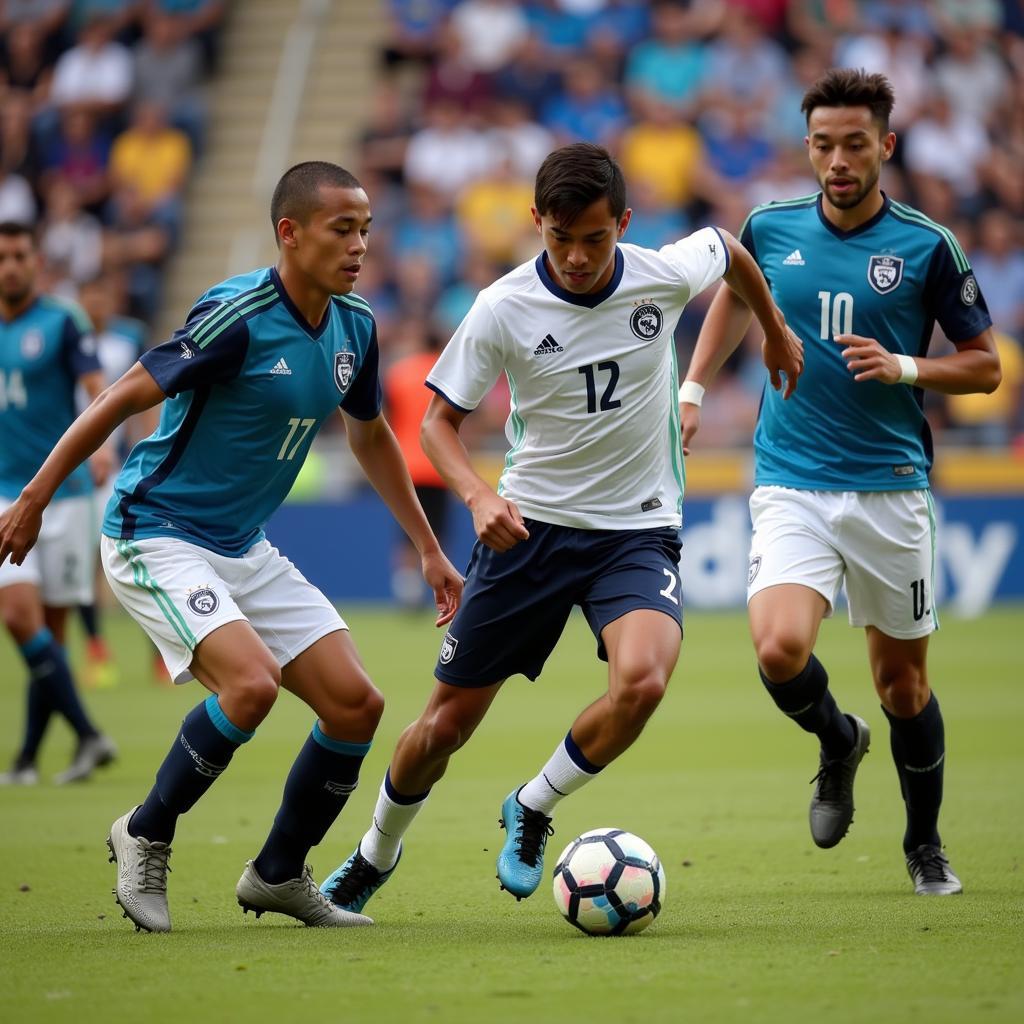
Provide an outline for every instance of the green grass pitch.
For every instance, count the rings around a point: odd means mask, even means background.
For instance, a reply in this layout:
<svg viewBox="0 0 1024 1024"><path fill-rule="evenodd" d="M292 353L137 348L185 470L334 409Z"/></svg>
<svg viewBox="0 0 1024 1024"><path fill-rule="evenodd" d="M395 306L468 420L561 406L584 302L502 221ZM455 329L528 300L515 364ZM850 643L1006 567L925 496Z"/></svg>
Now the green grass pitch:
<svg viewBox="0 0 1024 1024"><path fill-rule="evenodd" d="M97 719L120 743L121 760L84 785L0 791L0 1020L9 1022L214 1021L720 1022L994 1022L1024 1020L1024 778L1024 673L1020 656L1024 609L1009 606L970 623L947 617L932 644L931 677L946 716L948 752L943 837L967 892L960 898L926 899L912 896L901 853L902 809L882 716L868 681L863 636L840 617L824 626L819 651L841 705L866 717L875 734L858 779L856 821L847 840L830 852L813 848L805 818L816 757L814 742L775 712L758 682L742 615L691 614L682 656L667 698L637 745L592 785L560 806L548 867L569 838L593 826L624 826L652 842L667 867L666 909L649 930L631 939L593 939L577 933L557 915L548 884L520 905L498 889L493 866L501 838L496 819L503 796L540 767L578 709L602 691L604 676L584 621L576 617L538 684L513 679L468 747L459 754L411 833L401 868L368 908L378 922L372 929L315 932L277 917L242 917L233 889L246 859L257 853L276 808L287 768L313 722L310 712L287 693L226 775L178 827L169 886L174 931L168 935L136 934L113 903L114 871L103 844L110 822L143 796L183 714L203 696L197 684L166 691L152 684L146 647L132 623L112 614L107 623L121 664L121 684L87 696ZM375 609L344 609L366 664L389 702L357 794L312 859L319 879L347 855L365 827L395 738L426 699L439 638L428 620ZM10 642L0 640L0 758L9 758L21 724L23 671ZM55 725L42 765L48 779L70 757L70 734Z"/></svg>

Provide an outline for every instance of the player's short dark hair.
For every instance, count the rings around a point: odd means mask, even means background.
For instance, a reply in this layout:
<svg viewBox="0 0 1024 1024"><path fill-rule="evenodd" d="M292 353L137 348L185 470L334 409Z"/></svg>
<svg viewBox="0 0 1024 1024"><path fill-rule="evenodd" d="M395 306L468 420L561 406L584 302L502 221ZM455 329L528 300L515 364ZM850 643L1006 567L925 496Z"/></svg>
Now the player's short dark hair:
<svg viewBox="0 0 1024 1024"><path fill-rule="evenodd" d="M271 218L275 231L279 221L285 217L305 224L321 204L320 195L321 186L350 189L361 189L361 185L354 175L338 165L323 161L307 161L295 165L285 172L275 187L271 202Z"/></svg>
<svg viewBox="0 0 1024 1024"><path fill-rule="evenodd" d="M878 73L869 73L862 69L846 68L832 68L817 80L804 95L801 108L808 121L813 110L818 107L849 107L864 106L869 108L873 118L883 132L889 131L889 120L894 104L894 93L891 83L885 75Z"/></svg>
<svg viewBox="0 0 1024 1024"><path fill-rule="evenodd" d="M626 189L624 176L619 166L608 151L602 147L591 143L579 142L559 148L548 155L537 172L534 199L535 208L542 217L549 214L561 225L570 226L585 209L602 198L606 198L612 215L618 221L626 210Z"/></svg>
<svg viewBox="0 0 1024 1024"><path fill-rule="evenodd" d="M17 237L28 236L35 244L35 231L34 227L24 222L12 220L0 221L0 237Z"/></svg>

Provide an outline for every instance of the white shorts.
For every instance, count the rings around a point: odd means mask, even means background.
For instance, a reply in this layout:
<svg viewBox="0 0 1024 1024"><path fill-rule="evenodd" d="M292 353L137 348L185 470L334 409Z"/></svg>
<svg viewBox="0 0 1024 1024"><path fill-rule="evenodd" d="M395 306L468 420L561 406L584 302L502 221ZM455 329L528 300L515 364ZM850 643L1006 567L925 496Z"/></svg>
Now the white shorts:
<svg viewBox="0 0 1024 1024"><path fill-rule="evenodd" d="M217 628L235 620L248 620L282 668L323 636L348 627L330 601L266 540L259 542L238 558L225 556L176 538L156 538L127 541L101 537L101 556L105 574L116 597L156 645L174 682L183 683L193 678L189 668L197 644Z"/></svg>
<svg viewBox="0 0 1024 1024"><path fill-rule="evenodd" d="M747 600L765 588L794 582L815 590L826 599L830 616L842 584L846 585L850 624L857 627L873 626L897 640L924 637L939 627L934 600L935 516L931 493L926 489L884 492L839 492L802 490L773 486L757 487L749 500L753 530L749 562Z"/></svg>
<svg viewBox="0 0 1024 1024"><path fill-rule="evenodd" d="M6 559L0 567L0 588L20 583L31 583L39 588L43 604L50 607L66 608L92 603L94 596L95 549L99 528L93 509L93 500L91 494L55 500L43 512L41 529L37 542L19 567ZM0 498L0 512L5 511L13 502Z"/></svg>

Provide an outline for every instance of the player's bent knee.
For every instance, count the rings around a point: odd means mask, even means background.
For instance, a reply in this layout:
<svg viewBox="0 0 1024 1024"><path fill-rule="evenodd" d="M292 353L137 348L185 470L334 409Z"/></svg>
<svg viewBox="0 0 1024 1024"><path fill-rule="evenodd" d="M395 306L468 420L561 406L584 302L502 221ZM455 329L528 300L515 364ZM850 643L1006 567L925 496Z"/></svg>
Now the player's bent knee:
<svg viewBox="0 0 1024 1024"><path fill-rule="evenodd" d="M385 704L383 695L367 678L353 693L351 687L315 709L330 731L336 731L341 734L357 733L368 737L373 735L382 716Z"/></svg>
<svg viewBox="0 0 1024 1024"><path fill-rule="evenodd" d="M463 746L473 731L466 727L458 717L447 709L436 713L422 721L422 739L426 752L433 757L448 757Z"/></svg>
<svg viewBox="0 0 1024 1024"><path fill-rule="evenodd" d="M255 728L270 712L278 696L280 685L280 674L275 665L273 671L261 666L255 666L244 674L236 678L223 688L221 694L221 704L229 703L233 714L229 714L229 718L241 728L250 729Z"/></svg>
<svg viewBox="0 0 1024 1024"><path fill-rule="evenodd" d="M906 665L890 671L884 669L880 670L876 682L876 690L882 703L889 712L899 718L908 718L916 716L926 705L930 696L930 691L926 678L917 670L916 666Z"/></svg>
<svg viewBox="0 0 1024 1024"><path fill-rule="evenodd" d="M649 674L620 689L613 698L617 721L633 724L642 724L652 715L664 697L668 681L656 674Z"/></svg>
<svg viewBox="0 0 1024 1024"><path fill-rule="evenodd" d="M810 657L810 651L800 639L783 634L779 635L772 634L758 640L755 646L757 659L763 673L772 682L783 683L792 679L804 669Z"/></svg>

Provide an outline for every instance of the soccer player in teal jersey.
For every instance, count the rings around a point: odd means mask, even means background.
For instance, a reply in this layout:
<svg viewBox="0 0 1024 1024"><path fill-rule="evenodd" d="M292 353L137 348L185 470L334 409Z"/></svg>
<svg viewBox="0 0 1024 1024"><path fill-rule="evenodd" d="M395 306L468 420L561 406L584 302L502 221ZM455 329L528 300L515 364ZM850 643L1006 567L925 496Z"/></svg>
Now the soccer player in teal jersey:
<svg viewBox="0 0 1024 1024"><path fill-rule="evenodd" d="M845 581L851 625L865 627L870 668L886 719L908 821L902 846L917 894L945 895L963 891L943 850L938 830L945 752L943 720L926 671L927 636L938 627L933 595L935 520L928 482L933 446L922 407L925 388L949 394L994 391L1001 378L987 307L961 248L949 230L882 193L878 177L897 140L888 127L894 93L883 75L833 68L803 98L809 157L822 191L806 198L763 205L752 211L740 235L770 283L774 298L805 346L806 364L798 392L785 405L766 388L755 433L755 487L750 504L754 528L748 576L748 615L763 683L779 709L821 740L820 763L809 813L812 838L823 849L838 844L852 822L854 775L870 741L866 722L840 712L828 688L828 675L813 652L821 620L831 614L840 587ZM684 446L698 429L702 391L741 340L751 315L732 291L715 295L680 393ZM937 358L926 355L936 321L957 351Z"/></svg>
<svg viewBox="0 0 1024 1024"><path fill-rule="evenodd" d="M418 502L394 435L381 413L376 327L368 304L351 294L365 256L371 216L366 194L352 174L330 163L306 162L288 170L276 187L270 209L280 256L275 266L228 279L205 292L171 340L152 349L84 411L0 522L0 558L20 563L37 536L40 515L61 481L127 417L163 403L159 427L133 449L116 483L105 517L101 549L108 580L119 599L157 645L175 682L197 678L212 694L188 714L144 802L115 821L107 841L118 867L117 900L137 927L157 932L171 929L165 882L177 818L195 804L271 710L281 685L304 700L319 716L285 783L283 800L263 849L246 867L235 891L242 908L282 913L319 927L369 924L371 919L333 907L318 891L304 858L322 839L351 794L384 706L336 610L265 538L262 525L288 494L320 424L340 407L350 446L367 475L421 554L424 577L435 593L439 626L455 615L463 580L443 555Z"/></svg>
<svg viewBox="0 0 1024 1024"><path fill-rule="evenodd" d="M38 781L37 756L50 720L55 712L66 718L77 736L77 749L70 767L55 778L59 783L82 780L115 756L114 743L94 726L79 699L63 648L66 612L91 594L94 539L90 506L93 483L89 467L81 466L63 482L44 518L39 547L22 565L0 564L0 617L22 654L30 673L25 727L21 747L9 771L0 776L0 784L32 784ZM104 386L90 325L80 309L38 293L35 285L40 260L31 228L7 221L0 225L0 512L9 506L43 463L53 445L74 419L76 383L94 398ZM96 456L91 468L101 483L112 467L108 450Z"/></svg>

